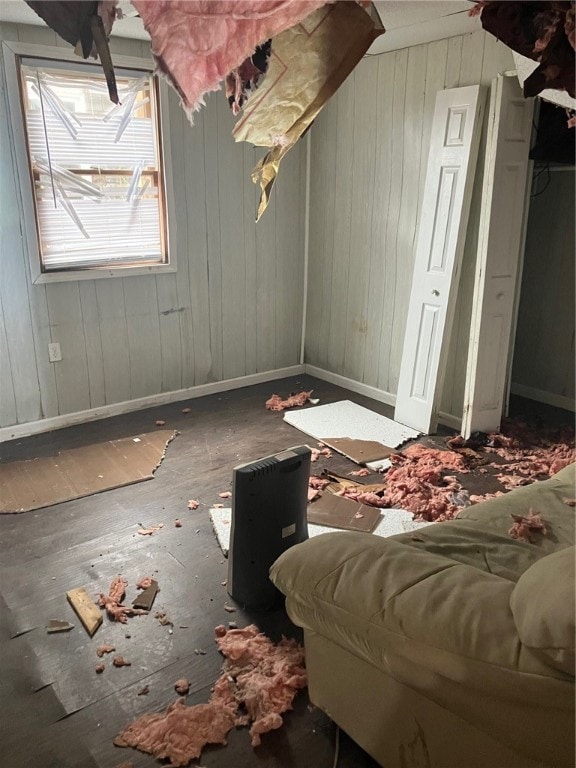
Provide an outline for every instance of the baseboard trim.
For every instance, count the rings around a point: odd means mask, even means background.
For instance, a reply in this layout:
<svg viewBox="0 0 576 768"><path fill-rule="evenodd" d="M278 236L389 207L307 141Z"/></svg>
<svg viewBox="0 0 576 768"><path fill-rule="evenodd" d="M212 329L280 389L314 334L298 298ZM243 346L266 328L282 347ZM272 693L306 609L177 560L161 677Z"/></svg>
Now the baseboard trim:
<svg viewBox="0 0 576 768"><path fill-rule="evenodd" d="M576 401L568 397L548 392L535 388L519 384L511 383L511 393L522 397L573 412L576 412Z"/></svg>
<svg viewBox="0 0 576 768"><path fill-rule="evenodd" d="M453 429L460 430L462 425L462 418L445 412L438 412L438 421L443 425Z"/></svg>
<svg viewBox="0 0 576 768"><path fill-rule="evenodd" d="M338 374L330 372L312 365L305 364L305 373L320 379L381 402L394 406L396 401L396 396L393 394L348 378Z"/></svg>
<svg viewBox="0 0 576 768"><path fill-rule="evenodd" d="M220 381L164 393L162 393L86 410L7 427L0 428L0 443L7 441L80 424L151 407L196 398L289 377L304 374L305 365L295 365L289 367Z"/></svg>

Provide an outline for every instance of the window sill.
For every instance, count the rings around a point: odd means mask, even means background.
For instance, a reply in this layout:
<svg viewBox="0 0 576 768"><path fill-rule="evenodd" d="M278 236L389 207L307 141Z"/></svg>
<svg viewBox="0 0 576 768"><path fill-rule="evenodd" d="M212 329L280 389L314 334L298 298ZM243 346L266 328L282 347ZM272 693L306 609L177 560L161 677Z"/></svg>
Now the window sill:
<svg viewBox="0 0 576 768"><path fill-rule="evenodd" d="M131 267L97 268L77 270L57 271L41 273L34 276L32 280L33 284L40 284L86 280L92 280L114 278L129 277L143 275L155 275L169 273L176 273L176 264L163 264L161 265L137 266Z"/></svg>

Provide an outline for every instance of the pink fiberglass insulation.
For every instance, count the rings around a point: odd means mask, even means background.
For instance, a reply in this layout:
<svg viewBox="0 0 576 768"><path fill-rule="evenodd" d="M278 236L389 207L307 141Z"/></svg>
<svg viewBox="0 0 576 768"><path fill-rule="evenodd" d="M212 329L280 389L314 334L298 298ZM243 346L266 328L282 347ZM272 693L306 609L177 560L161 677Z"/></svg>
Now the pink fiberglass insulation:
<svg viewBox="0 0 576 768"><path fill-rule="evenodd" d="M537 540L537 535L547 535L547 530L544 521L541 519L540 514L530 510L527 516L512 515L514 522L508 532L512 538L523 541L527 543L533 543Z"/></svg>
<svg viewBox="0 0 576 768"><path fill-rule="evenodd" d="M218 0L133 0L133 4L140 15L152 40L152 50L158 67L181 97L183 106L189 116L203 105L205 93L219 89L223 80L253 54L257 46L297 24L318 8L325 4L328 0Z"/></svg>
<svg viewBox="0 0 576 768"><path fill-rule="evenodd" d="M385 486L380 492L346 489L340 494L361 503L382 508L400 508L413 512L416 519L428 521L441 521L453 518L462 506L458 501L458 493L463 488L456 478L445 473L452 471L464 473L469 472L465 457L455 452L431 448L418 444L413 444L400 453L389 456L393 465L385 475Z"/></svg>
<svg viewBox="0 0 576 768"><path fill-rule="evenodd" d="M160 759L168 759L174 768L186 765L201 754L202 748L207 744L225 744L227 734L232 727L251 724L250 733L253 746L260 744L260 734L282 726L282 713L290 709L297 690L307 685L303 648L294 641L283 639L276 646L253 625L240 629L227 629L221 625L215 629L217 646L226 658L221 673L215 685L209 703L186 707L183 699L173 702L164 713L145 714L125 728L113 742L118 746L131 746Z"/></svg>
<svg viewBox="0 0 576 768"><path fill-rule="evenodd" d="M279 395L274 394L266 401L265 406L268 409L274 411L280 411L294 407L303 406L310 398L312 394L312 390L308 392L304 391L299 393L291 395L287 398L283 400Z"/></svg>
<svg viewBox="0 0 576 768"><path fill-rule="evenodd" d="M385 475L385 486L380 490L346 489L339 494L365 504L382 508L400 508L413 512L416 519L439 522L451 519L466 505L501 495L502 491L470 495L463 489L459 476L469 473L469 467L483 462L485 466L478 471L486 473L489 466L493 475L506 490L549 477L576 460L573 428L548 429L530 426L523 421L518 419L504 421L501 432L477 437L466 442L459 436L446 441L453 450L440 450L417 443L390 457L393 466ZM499 461L489 461L493 457Z"/></svg>

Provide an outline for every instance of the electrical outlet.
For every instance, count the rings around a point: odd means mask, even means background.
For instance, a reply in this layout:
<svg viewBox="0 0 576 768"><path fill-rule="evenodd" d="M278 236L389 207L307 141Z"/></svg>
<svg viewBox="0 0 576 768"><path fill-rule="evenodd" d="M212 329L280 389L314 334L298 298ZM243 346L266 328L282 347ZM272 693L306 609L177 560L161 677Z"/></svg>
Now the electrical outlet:
<svg viewBox="0 0 576 768"><path fill-rule="evenodd" d="M55 342L55 343L48 343L49 361L52 362L57 362L62 360L61 348L59 343Z"/></svg>

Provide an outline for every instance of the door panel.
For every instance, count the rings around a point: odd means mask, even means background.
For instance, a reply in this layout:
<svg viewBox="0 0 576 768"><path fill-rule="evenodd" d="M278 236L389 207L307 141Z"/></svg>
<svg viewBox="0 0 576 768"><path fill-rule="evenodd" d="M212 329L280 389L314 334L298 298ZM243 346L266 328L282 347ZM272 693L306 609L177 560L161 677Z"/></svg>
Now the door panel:
<svg viewBox="0 0 576 768"><path fill-rule="evenodd" d="M443 382L447 345L454 313L455 295L464 243L482 120L484 94L480 85L439 91L436 100L411 292L394 420L427 433L436 427L436 406Z"/></svg>

